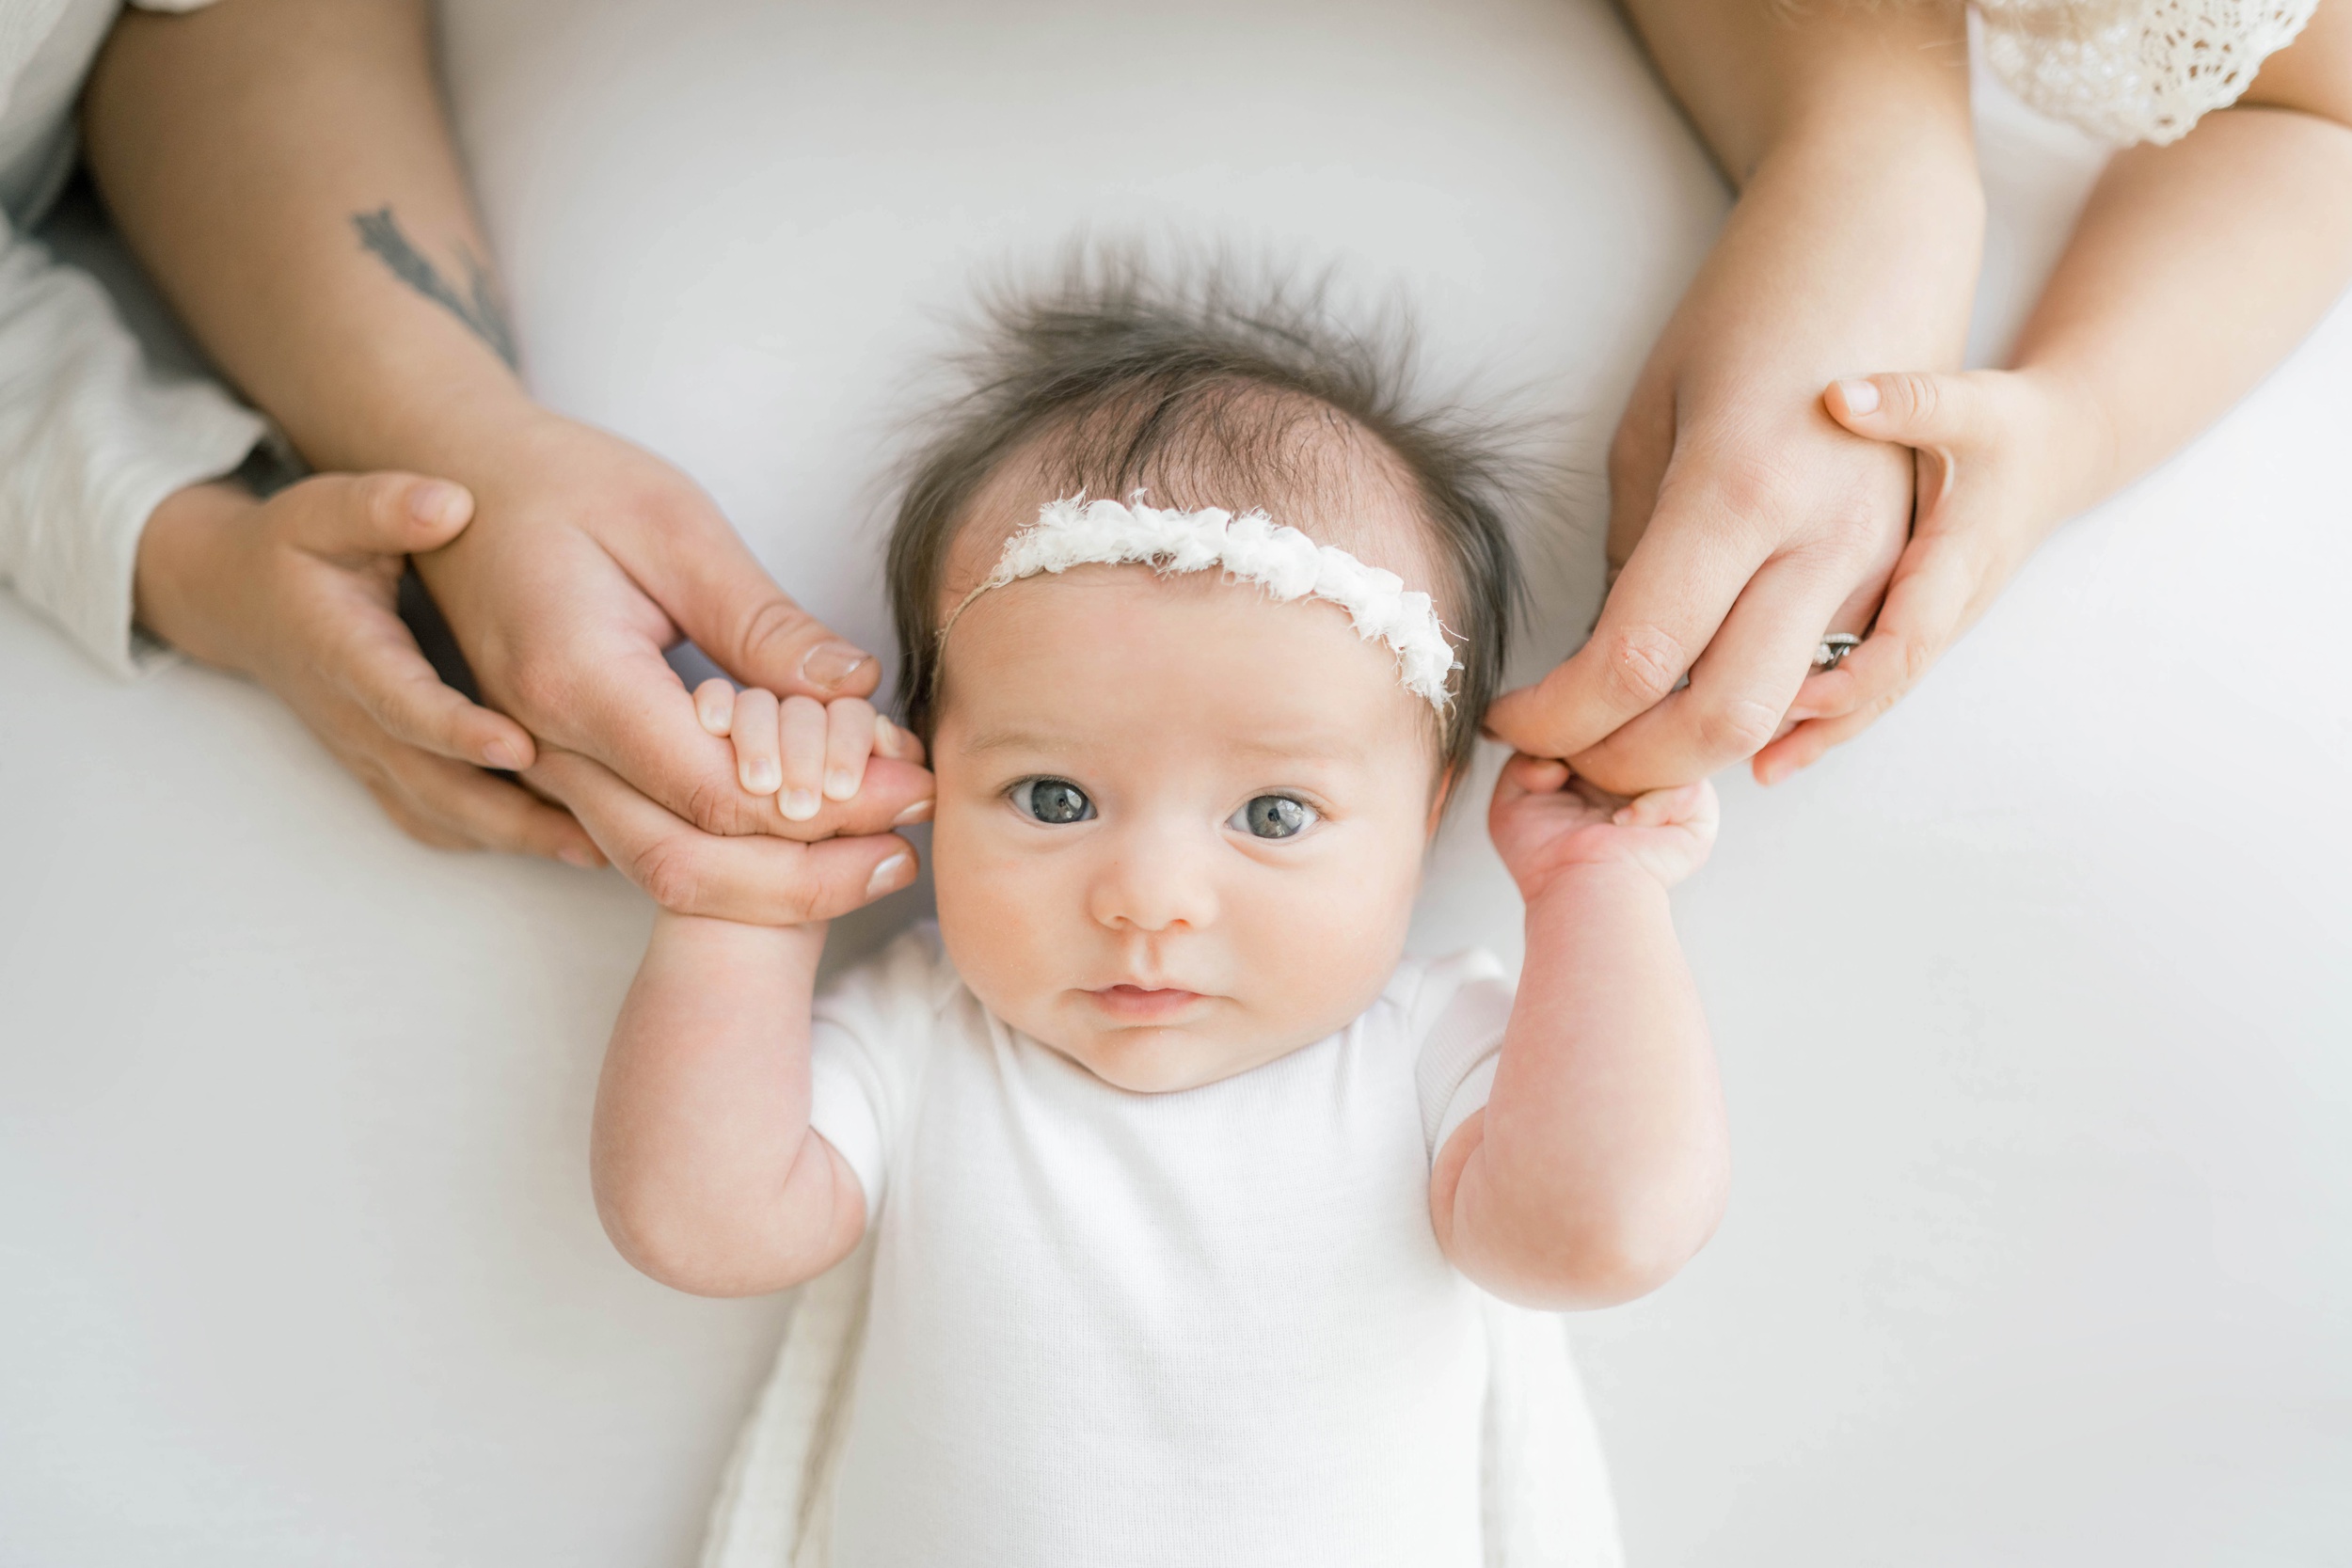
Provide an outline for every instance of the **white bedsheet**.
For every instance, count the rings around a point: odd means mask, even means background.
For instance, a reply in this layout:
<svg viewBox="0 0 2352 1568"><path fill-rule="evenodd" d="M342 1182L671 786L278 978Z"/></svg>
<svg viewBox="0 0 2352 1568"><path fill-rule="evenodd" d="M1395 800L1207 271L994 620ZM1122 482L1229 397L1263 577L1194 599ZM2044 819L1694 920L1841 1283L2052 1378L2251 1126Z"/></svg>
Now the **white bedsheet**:
<svg viewBox="0 0 2352 1568"><path fill-rule="evenodd" d="M2243 408L2168 468L2062 534L1924 689L1863 742L1770 794L1732 781L1718 859L1677 900L1728 1073L1740 1181L1724 1234L1685 1277L1649 1302L1579 1324L1636 1565L2323 1562L2352 1556L2352 710L2343 642L2352 531L2339 467L2352 417L2352 313L2342 312ZM683 1561L787 1305L678 1298L632 1275L602 1242L585 1193L584 1136L598 1051L647 921L618 879L418 849L261 693L192 668L120 688L0 599L0 1563L630 1565ZM1078 226L1285 252L1419 302L1437 360L1551 409L1588 474L1641 355L1721 217L1723 194L1605 9L1591 0L1215 0L1208 4L456 0L448 40L454 98L536 384L554 404L644 439L703 479L785 581L852 636L883 638L871 562L892 428L974 276L1046 256ZM1996 223L1978 350L1994 353L2061 239L2096 157L1997 103L1985 119ZM1449 840L1420 928L1428 944L1507 939L1516 913L1467 814ZM1593 531L1547 546L1538 658L1574 644L1597 592Z"/></svg>

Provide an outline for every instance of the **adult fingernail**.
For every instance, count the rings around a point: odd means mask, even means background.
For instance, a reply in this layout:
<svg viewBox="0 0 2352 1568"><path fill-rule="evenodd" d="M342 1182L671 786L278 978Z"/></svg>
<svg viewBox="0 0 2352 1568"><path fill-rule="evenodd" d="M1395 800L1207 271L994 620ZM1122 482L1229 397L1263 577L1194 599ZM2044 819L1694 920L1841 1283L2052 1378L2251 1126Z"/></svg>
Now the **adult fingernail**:
<svg viewBox="0 0 2352 1568"><path fill-rule="evenodd" d="M858 775L844 769L836 769L828 771L824 783L823 791L826 797L837 801L850 800L857 793L861 781Z"/></svg>
<svg viewBox="0 0 2352 1568"><path fill-rule="evenodd" d="M780 798L780 810L786 818L795 821L805 821L817 816L821 806L821 799L817 792L805 789L794 789L785 792Z"/></svg>
<svg viewBox="0 0 2352 1568"><path fill-rule="evenodd" d="M494 740L485 745L483 753L485 765L492 768L511 771L519 769L522 766L519 754L504 740Z"/></svg>
<svg viewBox="0 0 2352 1568"><path fill-rule="evenodd" d="M567 846L558 850L558 857L566 863L578 868L589 870L598 869L601 860L594 851L576 846Z"/></svg>
<svg viewBox="0 0 2352 1568"><path fill-rule="evenodd" d="M839 686L856 670L870 659L869 655L845 642L828 641L812 648L803 658L800 673L809 684L829 689Z"/></svg>
<svg viewBox="0 0 2352 1568"><path fill-rule="evenodd" d="M454 520L466 498L466 492L459 486L442 481L425 481L413 487L408 498L408 505L412 517L425 525L441 525Z"/></svg>
<svg viewBox="0 0 2352 1568"><path fill-rule="evenodd" d="M866 894L870 896L888 891L899 884L909 864L909 857L902 852L892 855L875 867L866 888Z"/></svg>
<svg viewBox="0 0 2352 1568"><path fill-rule="evenodd" d="M893 820L893 827L902 827L930 819L934 809L934 801L928 798L914 801L902 810Z"/></svg>
<svg viewBox="0 0 2352 1568"><path fill-rule="evenodd" d="M1874 383L1867 380L1842 380L1836 383L1850 414L1860 416L1875 412L1880 406L1881 395Z"/></svg>

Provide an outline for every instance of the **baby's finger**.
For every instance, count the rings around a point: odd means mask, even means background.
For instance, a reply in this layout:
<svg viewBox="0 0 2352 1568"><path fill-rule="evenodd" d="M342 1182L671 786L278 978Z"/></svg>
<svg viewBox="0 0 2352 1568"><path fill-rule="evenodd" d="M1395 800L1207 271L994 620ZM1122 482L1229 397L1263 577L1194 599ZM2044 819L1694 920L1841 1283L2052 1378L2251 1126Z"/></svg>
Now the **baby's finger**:
<svg viewBox="0 0 2352 1568"><path fill-rule="evenodd" d="M825 705L807 696L795 695L785 700L780 714L783 760L783 786L778 800L783 816L791 821L805 821L816 816L824 800L823 784L827 759L827 721Z"/></svg>
<svg viewBox="0 0 2352 1568"><path fill-rule="evenodd" d="M1705 787L1700 783L1645 792L1613 814L1612 821L1618 826L1657 827L1672 825L1688 819L1697 809Z"/></svg>
<svg viewBox="0 0 2352 1568"><path fill-rule="evenodd" d="M697 719L706 731L714 736L726 737L731 728L737 689L731 682L722 677L712 677L696 688L692 694Z"/></svg>
<svg viewBox="0 0 2352 1568"><path fill-rule="evenodd" d="M1519 793L1532 794L1556 793L1567 784L1571 773L1567 764L1557 759L1516 753L1504 765L1500 782Z"/></svg>
<svg viewBox="0 0 2352 1568"><path fill-rule="evenodd" d="M739 780L745 792L755 796L775 794L786 782L779 732L779 704L775 695L763 688L747 688L736 693L729 729L736 755Z"/></svg>
<svg viewBox="0 0 2352 1568"><path fill-rule="evenodd" d="M874 722L875 736L873 747L874 754L920 766L925 759L925 750L921 741L914 733L896 724L885 716L876 713Z"/></svg>
<svg viewBox="0 0 2352 1568"><path fill-rule="evenodd" d="M826 705L827 727L822 791L827 799L838 801L853 798L862 784L866 764L878 737L877 723L879 717L866 701L853 697L835 699Z"/></svg>
<svg viewBox="0 0 2352 1568"><path fill-rule="evenodd" d="M511 719L472 703L443 681L425 658L405 626L387 610L370 603L358 609L339 636L333 637L322 660L334 686L393 740L467 764L516 771L531 766L536 751L532 736Z"/></svg>

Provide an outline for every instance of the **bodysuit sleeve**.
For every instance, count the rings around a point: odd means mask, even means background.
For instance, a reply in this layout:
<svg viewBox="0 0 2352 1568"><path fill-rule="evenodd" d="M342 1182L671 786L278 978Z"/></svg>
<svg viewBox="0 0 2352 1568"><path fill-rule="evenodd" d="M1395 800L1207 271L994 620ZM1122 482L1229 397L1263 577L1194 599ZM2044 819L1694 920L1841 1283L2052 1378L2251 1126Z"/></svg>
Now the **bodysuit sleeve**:
<svg viewBox="0 0 2352 1568"><path fill-rule="evenodd" d="M871 1217L883 1202L888 1166L922 1077L922 1065L938 1029L941 1009L960 988L945 958L935 927L927 924L904 934L879 954L827 983L816 999L810 1042L810 1126L834 1147L859 1179Z"/></svg>
<svg viewBox="0 0 2352 1568"><path fill-rule="evenodd" d="M1416 1045L1416 1083L1425 1140L1432 1159L1465 1118L1486 1104L1516 991L1498 959L1483 950L1471 950L1431 962L1422 968L1406 1005L1408 1027Z"/></svg>

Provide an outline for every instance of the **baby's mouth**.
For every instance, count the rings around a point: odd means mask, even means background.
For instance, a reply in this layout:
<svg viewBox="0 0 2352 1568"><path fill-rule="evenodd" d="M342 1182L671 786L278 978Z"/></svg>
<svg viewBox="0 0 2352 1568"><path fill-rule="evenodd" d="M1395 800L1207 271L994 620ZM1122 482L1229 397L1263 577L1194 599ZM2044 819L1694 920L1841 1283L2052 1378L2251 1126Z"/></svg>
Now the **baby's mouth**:
<svg viewBox="0 0 2352 1568"><path fill-rule="evenodd" d="M1124 1022L1168 1022L1205 999L1201 993L1176 988L1150 988L1122 984L1086 991L1107 1015Z"/></svg>

